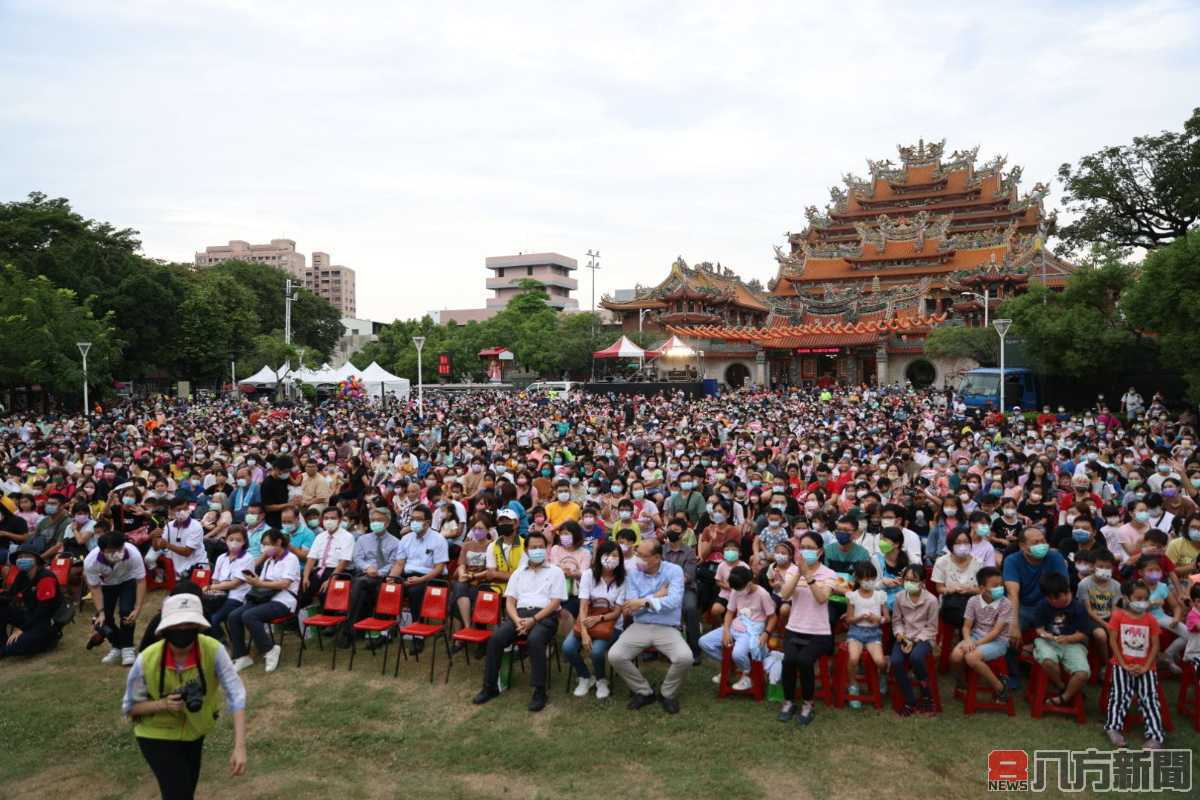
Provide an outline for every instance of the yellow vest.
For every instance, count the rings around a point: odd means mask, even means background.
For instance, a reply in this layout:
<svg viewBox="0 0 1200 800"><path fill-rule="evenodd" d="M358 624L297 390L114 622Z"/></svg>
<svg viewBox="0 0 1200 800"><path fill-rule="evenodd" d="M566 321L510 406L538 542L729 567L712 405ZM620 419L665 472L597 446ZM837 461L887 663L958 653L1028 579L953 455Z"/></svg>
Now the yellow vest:
<svg viewBox="0 0 1200 800"><path fill-rule="evenodd" d="M514 572L520 564L521 559L524 553L524 546L523 541L519 535L514 538L514 543L509 551L509 558L505 558L502 545L498 539L491 544L497 569L510 574ZM502 595L508 582L492 581L497 588Z"/></svg>
<svg viewBox="0 0 1200 800"><path fill-rule="evenodd" d="M214 638L199 634L200 666L204 673L206 692L201 710L193 714L185 709L175 712L161 712L137 718L134 730L136 737L177 741L194 741L207 735L214 726L218 715L220 690L215 668L216 655L221 646ZM159 641L144 650L140 656L143 673L150 699L155 700L167 697L190 680L199 679L199 672L195 666L178 673L174 668L162 669L166 642Z"/></svg>

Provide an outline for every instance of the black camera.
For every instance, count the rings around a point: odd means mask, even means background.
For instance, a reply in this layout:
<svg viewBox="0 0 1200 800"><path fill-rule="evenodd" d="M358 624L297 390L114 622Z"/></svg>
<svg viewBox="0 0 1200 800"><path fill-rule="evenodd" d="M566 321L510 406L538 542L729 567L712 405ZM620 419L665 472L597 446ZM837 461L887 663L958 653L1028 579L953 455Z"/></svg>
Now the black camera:
<svg viewBox="0 0 1200 800"><path fill-rule="evenodd" d="M103 643L115 634L111 626L106 624L98 626L93 625L93 632L86 644L86 649L90 650Z"/></svg>
<svg viewBox="0 0 1200 800"><path fill-rule="evenodd" d="M192 713L196 713L200 711L203 705L205 694L205 690L202 684L198 680L194 679L189 681L178 689L176 692L181 698L188 712Z"/></svg>

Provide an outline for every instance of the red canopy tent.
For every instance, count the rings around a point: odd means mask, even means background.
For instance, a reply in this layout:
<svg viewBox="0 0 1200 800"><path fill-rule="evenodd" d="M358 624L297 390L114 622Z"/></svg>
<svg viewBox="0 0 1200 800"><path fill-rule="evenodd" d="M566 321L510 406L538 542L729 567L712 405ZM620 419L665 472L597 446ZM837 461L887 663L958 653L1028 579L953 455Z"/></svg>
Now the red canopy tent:
<svg viewBox="0 0 1200 800"><path fill-rule="evenodd" d="M607 348L597 351L593 353L594 358L605 359L628 358L644 359L646 352L641 348L630 340L625 336L623 336Z"/></svg>

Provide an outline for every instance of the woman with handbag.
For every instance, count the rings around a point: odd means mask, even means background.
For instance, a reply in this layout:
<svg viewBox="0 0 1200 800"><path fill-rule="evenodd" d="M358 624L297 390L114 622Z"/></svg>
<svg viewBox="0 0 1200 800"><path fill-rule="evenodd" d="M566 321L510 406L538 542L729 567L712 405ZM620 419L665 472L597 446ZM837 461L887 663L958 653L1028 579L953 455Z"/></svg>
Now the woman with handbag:
<svg viewBox="0 0 1200 800"><path fill-rule="evenodd" d="M289 549L288 536L272 530L263 535L262 553L265 557L258 576L247 569L242 572L244 580L251 588L245 599L245 604L231 613L227 619L235 667L239 672L255 663L249 655L245 639L245 630L248 629L256 647L263 656L267 672L272 672L277 668L282 648L274 643L267 627L270 620L296 612L301 572L299 561Z"/></svg>
<svg viewBox="0 0 1200 800"><path fill-rule="evenodd" d="M203 600L205 615L211 626L209 633L216 641L224 642L224 624L228 617L242 605L251 588L243 574L245 570L253 571L255 560L249 553L246 544L246 534L242 525L232 525L226 535L225 542L227 550L217 558L211 582L204 592Z"/></svg>
<svg viewBox="0 0 1200 800"><path fill-rule="evenodd" d="M579 682L574 692L575 697L585 697L594 685L598 699L607 699L611 691L606 675L606 655L609 648L619 637L622 624L621 607L625 600L625 571L623 554L617 543L610 539L605 541L598 546L590 568L583 572L579 587L579 619L562 645L562 654L579 675ZM580 654L583 649L589 650L596 678Z"/></svg>

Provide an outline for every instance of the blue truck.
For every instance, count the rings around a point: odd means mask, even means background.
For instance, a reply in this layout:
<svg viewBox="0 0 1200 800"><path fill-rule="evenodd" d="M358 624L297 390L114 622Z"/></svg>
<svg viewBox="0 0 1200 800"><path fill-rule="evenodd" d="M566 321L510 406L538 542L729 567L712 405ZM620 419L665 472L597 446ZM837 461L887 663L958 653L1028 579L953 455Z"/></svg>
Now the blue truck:
<svg viewBox="0 0 1200 800"><path fill-rule="evenodd" d="M969 411L980 411L987 408L1000 409L1001 370L997 368L976 368L962 375L958 388L958 392ZM1041 395L1038 388L1035 374L1027 368L1009 368L1004 370L1003 376L1005 392L1004 404L1010 412L1014 406L1019 406L1024 410L1035 410L1040 407Z"/></svg>

